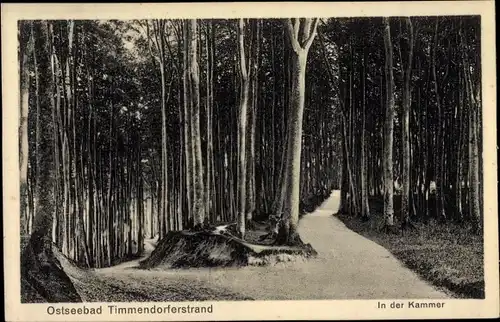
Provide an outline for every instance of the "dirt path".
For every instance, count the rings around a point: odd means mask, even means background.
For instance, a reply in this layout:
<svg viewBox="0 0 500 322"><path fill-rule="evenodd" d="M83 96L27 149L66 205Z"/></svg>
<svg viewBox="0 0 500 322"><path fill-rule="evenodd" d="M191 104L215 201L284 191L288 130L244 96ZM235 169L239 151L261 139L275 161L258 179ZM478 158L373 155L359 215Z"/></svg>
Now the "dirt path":
<svg viewBox="0 0 500 322"><path fill-rule="evenodd" d="M315 211L303 217L299 225L299 229L302 239L313 246L319 254L317 258L305 262L281 263L274 266L233 268L160 270L143 270L136 268L137 261L128 262L117 266L96 270L92 274L111 289L115 293L105 295L106 291L100 291L98 295L87 296L87 301L92 297L99 297L101 301L120 301L116 294L120 292L123 302L132 296L135 301L172 300L248 299L265 300L308 299L378 299L401 298L449 298L450 296L436 289L420 279L417 275L405 267L386 249L346 228L344 224L332 215L337 211L340 197L338 191L334 191L329 199Z"/></svg>

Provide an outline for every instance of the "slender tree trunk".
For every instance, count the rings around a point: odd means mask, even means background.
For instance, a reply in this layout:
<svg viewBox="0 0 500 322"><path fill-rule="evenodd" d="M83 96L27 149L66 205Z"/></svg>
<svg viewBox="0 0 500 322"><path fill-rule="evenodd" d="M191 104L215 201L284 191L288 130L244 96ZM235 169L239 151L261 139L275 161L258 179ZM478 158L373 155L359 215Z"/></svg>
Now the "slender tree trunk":
<svg viewBox="0 0 500 322"><path fill-rule="evenodd" d="M473 230L477 233L481 233L482 227L482 222L480 205L479 194L479 159L478 146L477 123L478 123L477 116L477 107L476 103L472 97L474 94L469 92L471 103L470 118L469 125L471 129L470 147L471 153L469 158L470 192L470 209L473 226Z"/></svg>
<svg viewBox="0 0 500 322"><path fill-rule="evenodd" d="M411 98L411 76L413 56L413 28L411 18L407 17L406 21L409 33L409 40L408 59L406 69L404 73L403 100L403 136L402 140L403 148L403 166L402 179L403 187L401 213L401 223L403 229L408 227L410 220L409 216L410 212L409 206L410 192L410 135L410 120Z"/></svg>
<svg viewBox="0 0 500 322"><path fill-rule="evenodd" d="M394 185L393 176L393 139L394 117L394 107L395 101L394 94L393 59L393 50L390 31L389 18L385 17L383 18L384 30L385 58L386 92L386 108L384 128L384 149L383 154L384 176L384 212L385 224L388 228L394 226L393 190Z"/></svg>
<svg viewBox="0 0 500 322"><path fill-rule="evenodd" d="M361 198L362 216L365 220L370 217L370 211L368 198L367 175L367 171L368 165L366 161L366 149L365 145L367 140L365 132L366 120L365 121L366 99L366 66L366 53L364 50L363 54L362 67L362 106L362 118L361 143L361 156L360 154L361 162Z"/></svg>
<svg viewBox="0 0 500 322"><path fill-rule="evenodd" d="M110 110L109 141L108 172L109 170L108 179L107 205L108 223L108 246L107 244L109 254L108 259L108 264L110 267L115 256L115 237L116 233L115 228L115 220L116 220L112 203L113 199L114 172L113 165L114 165L113 158L113 146L117 146L115 141L115 145L113 145L114 129L114 110L113 101L111 101Z"/></svg>
<svg viewBox="0 0 500 322"><path fill-rule="evenodd" d="M434 80L434 89L436 97L436 101L438 117L437 128L438 128L436 138L436 158L435 162L436 174L435 173L436 181L436 209L438 218L443 221L446 220L446 216L444 206L444 200L443 165L444 148L442 148L443 134L443 126L441 102L438 83L436 67L436 57L438 41L438 19L436 19L432 60L432 72Z"/></svg>
<svg viewBox="0 0 500 322"><path fill-rule="evenodd" d="M163 37L161 34L160 38L161 56L160 60L161 60L160 66L161 72L161 108L162 130L161 165L161 203L160 216L162 216L162 224L166 221L167 216L169 215L167 211L168 207L169 188L168 187L168 176L167 135L167 124L166 105L167 101L166 94L166 90L165 59L163 51ZM163 237L166 233L169 227L164 224L161 228L160 236Z"/></svg>
<svg viewBox="0 0 500 322"><path fill-rule="evenodd" d="M355 139L356 138L355 131L355 122L356 114L354 100L354 66L353 60L356 60L352 44L352 38L349 44L350 63L349 70L349 101L348 112L349 110L348 134L346 135L348 147L346 152L349 162L353 166L348 168L349 170L349 177L351 182L350 187L351 189L349 193L349 211L351 215L357 215L359 214L357 186L356 181L356 169L359 168L355 163L356 158Z"/></svg>
<svg viewBox="0 0 500 322"><path fill-rule="evenodd" d="M459 72L458 101L457 111L458 125L455 131L458 133L458 137L456 163L456 178L454 186L455 186L455 200L457 207L457 218L460 222L463 220L462 199L462 150L464 132L463 129L463 116L464 108L463 99L464 101L463 89L465 89L464 82L464 78L461 72Z"/></svg>
<svg viewBox="0 0 500 322"><path fill-rule="evenodd" d="M41 188L40 175L40 165L41 161L40 156L40 145L41 117L40 90L40 80L38 66L38 56L36 46L33 46L33 60L35 83L35 102L36 106L35 135L35 181L35 185L33 195L33 203L32 210L36 209L36 204L39 198ZM31 32L33 39L35 39L34 32L33 23L31 26ZM28 233L31 233L31 230L28 224ZM54 237L54 241L57 245L57 243ZM32 223L32 219L28 221ZM34 217L31 214L30 218Z"/></svg>
<svg viewBox="0 0 500 322"><path fill-rule="evenodd" d="M247 173L247 155L247 129L248 107L250 85L248 64L245 49L245 32L246 24L244 19L240 19L238 26L238 46L240 78L240 95L238 125L238 129L237 133L238 139L238 148L237 185L238 215L237 226L238 232L241 238L245 237L246 222L247 178L246 171Z"/></svg>
<svg viewBox="0 0 500 322"><path fill-rule="evenodd" d="M255 166L255 145L257 109L258 103L258 95L259 77L258 79L261 35L261 21L258 20L254 22L255 29L252 36L253 37L252 44L253 49L250 54L252 55L251 61L252 65L248 67L251 70L249 80L251 89L249 98L250 102L248 108L248 124L249 126L247 132L247 151L246 155L247 159L247 165L246 182L247 186L246 193L246 216L247 228L251 225L253 214L255 210L256 193Z"/></svg>
<svg viewBox="0 0 500 322"><path fill-rule="evenodd" d="M203 176L203 168L201 144L200 121L200 108L199 85L199 73L197 49L198 43L198 23L195 18L185 22L186 34L185 38L187 49L187 61L186 70L187 82L186 86L189 91L186 98L189 102L189 118L191 131L191 135L188 139L190 143L192 153L193 175L192 187L193 191L192 209L193 215L193 222L194 228L199 229L204 224L205 214L205 208Z"/></svg>
<svg viewBox="0 0 500 322"><path fill-rule="evenodd" d="M207 124L206 122L207 140L207 163L206 165L207 171L205 187L207 197L206 204L206 214L211 221L213 221L214 210L213 203L214 167L213 142L213 127L212 123L213 117L213 74L214 52L213 54L214 46L214 38L213 23L209 21L207 22L206 43L207 68L206 73L206 89L207 93L206 98L206 116Z"/></svg>
<svg viewBox="0 0 500 322"><path fill-rule="evenodd" d="M184 142L185 160L184 158L185 170L186 196L187 202L187 219L186 221L189 228L193 228L193 209L192 205L193 201L193 189L192 185L193 181L193 160L191 132L192 131L190 91L189 70L190 57L188 53L189 47L189 38L190 36L189 21L184 21L184 29L183 27L184 35L183 44L184 48L183 55L183 91L184 95L183 102L184 111L183 115L184 131Z"/></svg>
<svg viewBox="0 0 500 322"><path fill-rule="evenodd" d="M343 140L343 156L345 160L345 169L346 171L345 176L348 184L346 188L345 198L342 200L346 203L340 205L344 212L345 211L348 212L354 210L350 208L354 208L355 212L358 208L358 204L354 179L350 157L348 139L349 141L349 136L348 121L346 117L344 112L342 112L342 118Z"/></svg>

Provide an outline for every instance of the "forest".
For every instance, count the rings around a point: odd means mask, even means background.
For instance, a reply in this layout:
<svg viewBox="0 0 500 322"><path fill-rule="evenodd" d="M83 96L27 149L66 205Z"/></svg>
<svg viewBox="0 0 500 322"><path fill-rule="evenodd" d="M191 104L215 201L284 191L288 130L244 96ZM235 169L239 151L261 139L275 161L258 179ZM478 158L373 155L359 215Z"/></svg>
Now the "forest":
<svg viewBox="0 0 500 322"><path fill-rule="evenodd" d="M173 234L181 231L198 243L216 227L223 227L225 236L238 243L288 249L316 248L301 239L299 223L338 190L340 207L334 214L348 225L370 225L378 236L399 236L427 230L448 231L452 228L469 237L482 240L482 183L481 28L479 16L415 17L253 19L63 20L23 20L18 23L20 88L19 117L20 218L23 279L46 299L58 297L41 293L40 280L49 278L43 267L58 252L78 268L106 269L142 256L153 238L166 249L169 243L178 243Z"/></svg>

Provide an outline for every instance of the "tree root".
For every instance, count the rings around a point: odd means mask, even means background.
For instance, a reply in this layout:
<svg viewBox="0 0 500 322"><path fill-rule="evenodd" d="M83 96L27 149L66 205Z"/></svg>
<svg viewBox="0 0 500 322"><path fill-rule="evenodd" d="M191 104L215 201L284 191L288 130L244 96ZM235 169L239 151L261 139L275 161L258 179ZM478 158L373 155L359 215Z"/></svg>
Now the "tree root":
<svg viewBox="0 0 500 322"><path fill-rule="evenodd" d="M24 298L27 302L34 298L33 295L40 300L41 297L47 302L51 303L58 302L83 302L69 277L65 273L60 263L52 251L52 245L50 241L35 232L32 235L21 256L21 276L24 286L23 292L30 293L21 295L22 299Z"/></svg>

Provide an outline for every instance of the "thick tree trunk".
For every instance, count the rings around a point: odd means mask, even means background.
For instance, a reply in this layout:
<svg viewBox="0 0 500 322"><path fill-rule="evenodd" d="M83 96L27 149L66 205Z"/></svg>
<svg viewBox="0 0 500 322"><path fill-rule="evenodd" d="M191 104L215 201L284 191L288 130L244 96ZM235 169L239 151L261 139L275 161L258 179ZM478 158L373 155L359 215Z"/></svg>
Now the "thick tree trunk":
<svg viewBox="0 0 500 322"><path fill-rule="evenodd" d="M306 52L292 56L292 84L291 107L288 129L288 134L289 132L286 165L284 174L288 179L284 203L284 230L287 231L287 243L296 243L298 238L299 203L300 197L300 171L302 143L302 124L304 108L304 98L306 62L307 57Z"/></svg>
<svg viewBox="0 0 500 322"><path fill-rule="evenodd" d="M44 183L44 193L40 195L35 212L35 216L33 226L33 232L31 237L34 242L40 242L40 251L51 252L51 234L54 206L54 166L54 160L55 156L53 143L54 129L53 125L56 121L54 112L56 107L55 99L53 94L55 83L54 77L55 73L53 46L53 25L46 22L43 28L47 29L47 46L50 51L49 55L51 64L49 73L49 84L47 87L47 94L50 98L50 106L47 110L43 110L47 120L52 120L52 122L42 122L40 129L40 144L39 149L41 162L40 167L40 181Z"/></svg>
<svg viewBox="0 0 500 322"><path fill-rule="evenodd" d="M304 111L305 91L305 79L307 56L310 46L316 35L318 19L299 19L295 19L294 24L289 18L287 25L290 39L293 49L290 68L292 75L292 83L290 97L290 104L287 134L287 152L284 169L285 183L284 215L277 242L287 244L300 244L301 241L297 231L299 216L300 188L301 157L302 143L302 124Z"/></svg>
<svg viewBox="0 0 500 322"><path fill-rule="evenodd" d="M480 106L480 98L479 94L476 94L471 79L471 67L465 53L462 51L462 56L464 76L464 81L466 88L466 93L469 104L469 118L468 122L469 132L469 142L468 146L469 150L468 169L470 191L469 192L469 209L472 222L472 227L475 232L479 234L482 232L482 221L480 197L479 168L479 134L478 125L480 121L478 117ZM466 38L463 34L461 29L462 48L467 48Z"/></svg>
<svg viewBox="0 0 500 322"><path fill-rule="evenodd" d="M54 111L55 107L54 92L54 77L48 77L47 95L50 99L50 106L44 106L43 111L44 121L40 127L39 153L41 154L40 180L44 183L44 192L40 195L35 212L33 228L29 243L23 250L21 256L21 274L23 282L29 283L48 302L76 302L81 300L70 280L55 261L52 249L51 233L54 210L54 153L53 138L54 124L56 120ZM50 69L46 75L54 75L53 36L53 28L51 23L43 22L43 28L48 36L47 47L49 51Z"/></svg>
<svg viewBox="0 0 500 322"><path fill-rule="evenodd" d="M21 213L20 230L22 236L28 233L27 224L27 218L28 190L27 184L28 172L29 146L28 141L28 119L30 88L30 81L29 60L30 54L35 50L33 45L34 41L32 31L32 26L25 22L21 22L19 26L21 34L30 32L29 33L28 39L20 39L20 52L20 81L20 107L19 130L19 156L20 178L20 209ZM32 24L33 22L28 23Z"/></svg>
<svg viewBox="0 0 500 322"><path fill-rule="evenodd" d="M36 143L35 152L35 185L33 195L32 214L28 216L29 218L28 223L32 222L33 214L33 210L36 209L36 204L38 200L41 189L42 184L40 181L40 162L41 164L39 141L40 143L41 119L40 89L40 79L38 65L38 56L36 46L33 46L33 62L34 66L35 86L35 102L36 106L35 135L35 145ZM32 23L31 28L31 32L34 40L34 29ZM31 233L31 228L29 224L27 225L28 233ZM57 242L55 238L53 238L54 242Z"/></svg>

